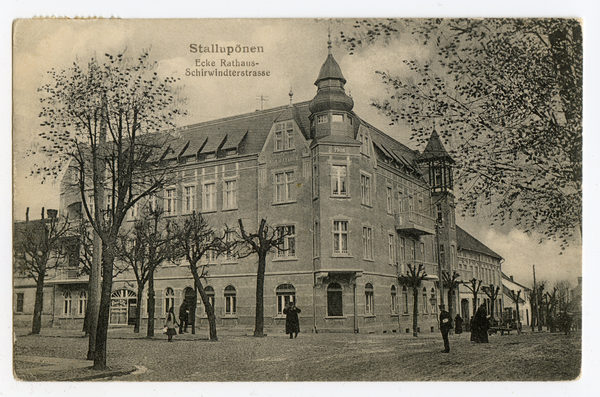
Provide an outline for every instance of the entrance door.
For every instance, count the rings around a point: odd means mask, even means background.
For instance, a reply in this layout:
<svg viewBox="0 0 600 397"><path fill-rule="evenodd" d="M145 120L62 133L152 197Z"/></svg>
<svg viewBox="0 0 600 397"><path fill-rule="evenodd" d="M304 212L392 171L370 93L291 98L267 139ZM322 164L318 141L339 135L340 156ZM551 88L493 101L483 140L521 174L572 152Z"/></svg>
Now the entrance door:
<svg viewBox="0 0 600 397"><path fill-rule="evenodd" d="M133 298L135 299L128 299L128 319L127 324L130 325L135 325L136 318L137 314L137 299Z"/></svg>
<svg viewBox="0 0 600 397"><path fill-rule="evenodd" d="M468 299L462 299L461 302L461 315L464 321L468 322L471 316L470 313L471 313L469 309L469 303Z"/></svg>
<svg viewBox="0 0 600 397"><path fill-rule="evenodd" d="M111 294L110 321L110 325L127 325L129 324L131 300L135 309L137 301L135 292L125 289L115 291ZM135 320L135 310L133 310L133 315Z"/></svg>

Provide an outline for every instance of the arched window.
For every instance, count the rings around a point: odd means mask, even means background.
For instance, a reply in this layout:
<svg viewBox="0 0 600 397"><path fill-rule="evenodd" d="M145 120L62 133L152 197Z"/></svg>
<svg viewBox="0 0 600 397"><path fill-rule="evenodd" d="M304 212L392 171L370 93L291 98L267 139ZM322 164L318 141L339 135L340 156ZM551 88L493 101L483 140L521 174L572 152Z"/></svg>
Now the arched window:
<svg viewBox="0 0 600 397"><path fill-rule="evenodd" d="M236 291L234 287L230 285L225 288L224 292L225 304L225 314L228 315L235 315L236 313Z"/></svg>
<svg viewBox="0 0 600 397"><path fill-rule="evenodd" d="M71 313L72 299L71 292L69 291L65 291L63 295L64 300L63 309L63 314L68 317Z"/></svg>
<svg viewBox="0 0 600 397"><path fill-rule="evenodd" d="M365 286L365 315L373 315L374 313L373 291L373 287L371 283L367 283Z"/></svg>
<svg viewBox="0 0 600 397"><path fill-rule="evenodd" d="M423 296L423 313L426 314L428 313L428 309L429 303L427 297L427 289L424 287L422 292Z"/></svg>
<svg viewBox="0 0 600 397"><path fill-rule="evenodd" d="M343 316L342 287L337 283L330 283L327 289L327 306L328 310L327 312L328 316Z"/></svg>
<svg viewBox="0 0 600 397"><path fill-rule="evenodd" d="M433 313L437 313L437 299L436 292L434 288L432 288L431 291L431 312Z"/></svg>
<svg viewBox="0 0 600 397"><path fill-rule="evenodd" d="M398 301L397 297L396 288L393 284L391 287L391 302L390 300L391 308L391 314L395 315L398 314L397 307L398 309Z"/></svg>
<svg viewBox="0 0 600 397"><path fill-rule="evenodd" d="M283 315L283 310L289 302L296 302L295 293L295 289L293 285L289 284L281 284L276 288L277 308L277 315Z"/></svg>
<svg viewBox="0 0 600 397"><path fill-rule="evenodd" d="M406 285L405 287L404 285L402 289L403 303L403 314L408 314L409 310L408 305L408 293Z"/></svg>
<svg viewBox="0 0 600 397"><path fill-rule="evenodd" d="M165 290L164 295L164 310L165 316L171 307L175 308L174 307L174 303L175 297L174 291L171 287L167 287Z"/></svg>
<svg viewBox="0 0 600 397"><path fill-rule="evenodd" d="M214 311L215 305L215 292L212 286L208 286L206 287L205 288L205 292L211 305ZM205 314L206 312L206 305L205 307Z"/></svg>
<svg viewBox="0 0 600 397"><path fill-rule="evenodd" d="M79 295L78 308L78 315L85 315L87 303L87 295L86 291L81 291Z"/></svg>

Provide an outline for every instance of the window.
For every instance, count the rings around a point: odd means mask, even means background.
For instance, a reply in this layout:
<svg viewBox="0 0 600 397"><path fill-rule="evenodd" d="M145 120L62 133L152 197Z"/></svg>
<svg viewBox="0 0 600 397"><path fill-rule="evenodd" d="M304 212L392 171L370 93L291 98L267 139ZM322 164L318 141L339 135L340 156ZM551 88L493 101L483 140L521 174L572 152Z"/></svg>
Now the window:
<svg viewBox="0 0 600 397"><path fill-rule="evenodd" d="M403 264L405 260L405 249L406 251L405 244L405 239L406 238L402 237L400 239L400 257L399 259Z"/></svg>
<svg viewBox="0 0 600 397"><path fill-rule="evenodd" d="M333 165L332 168L331 178L332 188L332 196L347 196L347 183L346 181L347 177L347 173L346 166Z"/></svg>
<svg viewBox="0 0 600 397"><path fill-rule="evenodd" d="M395 251L395 236L392 234L388 234L388 259L390 264L395 264L396 261L395 256L396 256Z"/></svg>
<svg viewBox="0 0 600 397"><path fill-rule="evenodd" d="M148 200L146 205L149 212L153 212L157 210L157 201L156 196L152 195Z"/></svg>
<svg viewBox="0 0 600 397"><path fill-rule="evenodd" d="M425 261L424 243L419 243L419 260L424 261Z"/></svg>
<svg viewBox="0 0 600 397"><path fill-rule="evenodd" d="M451 249L450 256L451 254L450 260L452 270L453 269L455 265L456 249L454 245L451 245ZM489 276L489 273L488 274ZM489 278L488 279L489 281Z"/></svg>
<svg viewBox="0 0 600 397"><path fill-rule="evenodd" d="M17 293L16 296L16 312L18 313L22 313L24 310L24 293Z"/></svg>
<svg viewBox="0 0 600 397"><path fill-rule="evenodd" d="M368 282L365 286L365 315L374 315L373 288L372 284Z"/></svg>
<svg viewBox="0 0 600 397"><path fill-rule="evenodd" d="M292 258L296 257L296 253L295 240L296 239L295 232L295 228L294 224L289 226L282 226L277 229L280 236L285 234L282 245L279 246L276 254L277 258Z"/></svg>
<svg viewBox="0 0 600 397"><path fill-rule="evenodd" d="M441 265L443 269L444 268L445 262L445 253L444 246L445 245L441 244L439 246L439 253L440 259L439 257L440 263L440 267Z"/></svg>
<svg viewBox="0 0 600 397"><path fill-rule="evenodd" d="M371 181L369 176L362 174L361 175L361 203L364 205L371 205Z"/></svg>
<svg viewBox="0 0 600 397"><path fill-rule="evenodd" d="M87 303L87 294L85 291L81 291L79 295L78 306L78 315L83 316L81 315L85 315Z"/></svg>
<svg viewBox="0 0 600 397"><path fill-rule="evenodd" d="M236 254L234 250L230 248L232 244L235 239L235 231L233 230L226 231L228 230L225 231L225 241L227 245L228 249L226 253L225 254L225 261L233 261L237 259Z"/></svg>
<svg viewBox="0 0 600 397"><path fill-rule="evenodd" d="M194 186L188 186L184 187L184 210L183 208L184 213L191 213L195 211L196 209L196 187Z"/></svg>
<svg viewBox="0 0 600 397"><path fill-rule="evenodd" d="M398 204L399 212L400 214L404 212L404 195L402 191L399 191L398 194Z"/></svg>
<svg viewBox="0 0 600 397"><path fill-rule="evenodd" d="M173 187L172 189L167 189L165 192L164 207L165 215L175 215L176 213L176 205L175 201L176 191Z"/></svg>
<svg viewBox="0 0 600 397"><path fill-rule="evenodd" d="M129 213L130 217L130 219L137 219L139 212L139 202L136 202L131 208Z"/></svg>
<svg viewBox="0 0 600 397"><path fill-rule="evenodd" d="M214 263L216 259L217 254L215 251L209 250L204 253L203 259L208 263Z"/></svg>
<svg viewBox="0 0 600 397"><path fill-rule="evenodd" d="M396 288L393 284L391 287L391 302L390 300L391 308L391 313L392 315L396 315L398 313L397 311L398 305L398 301L397 297Z"/></svg>
<svg viewBox="0 0 600 397"><path fill-rule="evenodd" d="M63 295L64 300L63 305L63 315L68 316L71 314L72 298L71 294L69 291L65 291Z"/></svg>
<svg viewBox="0 0 600 397"><path fill-rule="evenodd" d="M431 291L431 302L430 300L431 306L431 312L433 313L437 313L437 300L436 293L434 288L432 288Z"/></svg>
<svg viewBox="0 0 600 397"><path fill-rule="evenodd" d="M327 288L327 316L343 316L342 293L342 287L337 283L330 283Z"/></svg>
<svg viewBox="0 0 600 397"><path fill-rule="evenodd" d="M275 176L275 203L279 203L288 202L292 200L292 186L294 182L294 171L286 171L288 172L276 173Z"/></svg>
<svg viewBox="0 0 600 397"><path fill-rule="evenodd" d="M387 194L387 213L391 214L392 212L393 214L393 199L392 188L388 186L386 190Z"/></svg>
<svg viewBox="0 0 600 397"><path fill-rule="evenodd" d="M288 150L294 148L294 136L293 123L290 121L287 122L277 123L275 133L275 151Z"/></svg>
<svg viewBox="0 0 600 397"><path fill-rule="evenodd" d="M206 286L205 288L205 292L207 296L209 302L214 312L215 304L215 292L212 286ZM207 315L207 309L205 305L205 312Z"/></svg>
<svg viewBox="0 0 600 397"><path fill-rule="evenodd" d="M410 240L409 244L410 246L410 257L409 259L414 262L416 259L416 243L414 240Z"/></svg>
<svg viewBox="0 0 600 397"><path fill-rule="evenodd" d="M408 293L406 285L405 287L404 285L402 289L403 301L403 314L408 314L409 310L408 303Z"/></svg>
<svg viewBox="0 0 600 397"><path fill-rule="evenodd" d="M321 115L317 116L317 122L318 124L327 123L328 121L328 116L326 115Z"/></svg>
<svg viewBox="0 0 600 397"><path fill-rule="evenodd" d="M202 211L216 211L216 183L208 183L204 184L203 188L203 192Z"/></svg>
<svg viewBox="0 0 600 397"><path fill-rule="evenodd" d="M333 221L334 228L333 232L334 242L334 254L348 254L348 245L347 247L348 239L348 221Z"/></svg>
<svg viewBox="0 0 600 397"><path fill-rule="evenodd" d="M368 227L363 227L363 232L362 236L363 242L363 258L368 260L372 260L373 258L373 243L372 228Z"/></svg>
<svg viewBox="0 0 600 397"><path fill-rule="evenodd" d="M225 304L225 315L235 315L236 313L236 291L234 287L230 285L225 288L224 292Z"/></svg>
<svg viewBox="0 0 600 397"><path fill-rule="evenodd" d="M174 291L172 288L169 287L165 289L164 298L164 314L166 315L170 308L175 306L174 305L174 300L175 296Z"/></svg>
<svg viewBox="0 0 600 397"><path fill-rule="evenodd" d="M344 116L341 114L333 114L332 117L332 122L338 122L343 123L344 121Z"/></svg>
<svg viewBox="0 0 600 397"><path fill-rule="evenodd" d="M230 209L237 209L237 180L232 180L224 182L223 199L223 210Z"/></svg>
<svg viewBox="0 0 600 397"><path fill-rule="evenodd" d="M315 221L314 225L313 236L313 253L314 257L319 257L320 255L320 233L319 222Z"/></svg>
<svg viewBox="0 0 600 397"><path fill-rule="evenodd" d="M359 133L358 135L358 139L362 144L360 148L360 152L365 155L370 156L370 146L369 137L367 133Z"/></svg>
<svg viewBox="0 0 600 397"><path fill-rule="evenodd" d="M422 292L423 294L423 312L424 314L428 314L428 303L429 303L427 299L427 291L425 287L424 287Z"/></svg>
<svg viewBox="0 0 600 397"><path fill-rule="evenodd" d="M283 315L283 310L287 305L288 303L292 302L296 303L295 293L295 289L293 285L289 284L281 284L276 288L277 306L277 315Z"/></svg>
<svg viewBox="0 0 600 397"><path fill-rule="evenodd" d="M434 171L434 187L441 187L442 185L442 172L441 168L435 168Z"/></svg>

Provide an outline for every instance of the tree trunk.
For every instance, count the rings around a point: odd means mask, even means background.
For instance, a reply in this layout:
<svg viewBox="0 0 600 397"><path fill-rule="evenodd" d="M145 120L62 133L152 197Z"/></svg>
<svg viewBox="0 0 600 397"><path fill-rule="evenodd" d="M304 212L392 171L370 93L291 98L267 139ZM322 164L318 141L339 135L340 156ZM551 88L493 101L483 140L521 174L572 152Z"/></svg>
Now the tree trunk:
<svg viewBox="0 0 600 397"><path fill-rule="evenodd" d="M154 278L154 269L150 269L148 276L148 316L147 333L147 337L150 338L154 336L155 320L155 301Z"/></svg>
<svg viewBox="0 0 600 397"><path fill-rule="evenodd" d="M37 335L40 334L41 328L41 319L43 307L43 293L45 274L46 271L45 266L40 266L40 270L36 284L36 291L34 309L31 334Z"/></svg>
<svg viewBox="0 0 600 397"><path fill-rule="evenodd" d="M137 295L137 301L136 316L134 328L134 333L139 333L140 331L141 317L142 295L143 297L144 284L139 283L141 284L138 284Z"/></svg>
<svg viewBox="0 0 600 397"><path fill-rule="evenodd" d="M254 337L261 337L265 336L264 333L264 282L266 263L266 252L259 252L259 257L257 275L256 298L256 309L255 324Z"/></svg>
<svg viewBox="0 0 600 397"><path fill-rule="evenodd" d="M454 295L453 290L449 289L448 292L447 299L448 297L448 311L450 314L452 318L454 318L453 307L454 307L453 302L454 304Z"/></svg>
<svg viewBox="0 0 600 397"><path fill-rule="evenodd" d="M102 256L102 240L94 230L93 252L92 265L89 279L90 287L90 294L88 300L88 324L89 330L88 347L87 360L94 360L97 329L101 296L101 278ZM103 199L98 198L98 202L103 203Z"/></svg>
<svg viewBox="0 0 600 397"><path fill-rule="evenodd" d="M112 287L114 254L113 249L116 238L111 237L111 241L107 243L108 248L103 249L102 262L102 285L97 328L93 369L100 370L106 369L107 353L107 335L109 322Z"/></svg>
<svg viewBox="0 0 600 397"><path fill-rule="evenodd" d="M90 333L90 311L89 306L90 308L91 292L91 282L88 282L88 286L87 293L88 299L85 312L83 326L82 331L86 334L84 335L89 335Z"/></svg>
<svg viewBox="0 0 600 397"><path fill-rule="evenodd" d="M214 310L206 293L201 282L197 269L196 264L190 264L190 269L195 281L195 285L197 289L200 294L202 301L205 307L208 318L209 324L209 337L210 341L218 341L216 323L216 318L214 314Z"/></svg>
<svg viewBox="0 0 600 397"><path fill-rule="evenodd" d="M413 336L416 337L418 336L418 295L419 291L418 288L413 288Z"/></svg>

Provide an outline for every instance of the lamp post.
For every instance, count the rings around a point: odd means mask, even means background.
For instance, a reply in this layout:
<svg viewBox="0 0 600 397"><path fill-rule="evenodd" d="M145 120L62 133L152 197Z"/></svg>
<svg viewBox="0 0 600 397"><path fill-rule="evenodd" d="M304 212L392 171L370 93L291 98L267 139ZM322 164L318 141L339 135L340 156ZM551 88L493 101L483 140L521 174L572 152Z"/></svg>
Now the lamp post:
<svg viewBox="0 0 600 397"><path fill-rule="evenodd" d="M439 224L440 224L442 220L438 218L435 223L436 235L437 256L438 264L438 281L440 293L440 305L444 305L443 290L443 285L441 263L440 251L439 236Z"/></svg>

